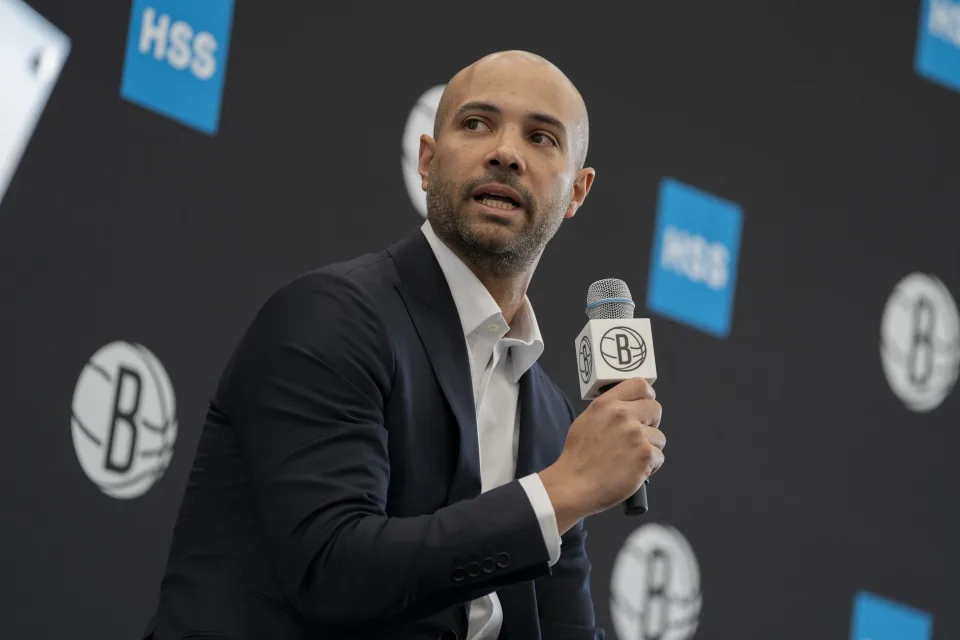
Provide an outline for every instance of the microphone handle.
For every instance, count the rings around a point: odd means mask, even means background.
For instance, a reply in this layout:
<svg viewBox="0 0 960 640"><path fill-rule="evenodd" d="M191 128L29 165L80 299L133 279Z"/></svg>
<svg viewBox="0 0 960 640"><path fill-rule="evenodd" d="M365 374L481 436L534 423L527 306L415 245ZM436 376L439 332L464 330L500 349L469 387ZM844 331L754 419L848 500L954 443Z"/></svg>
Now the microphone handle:
<svg viewBox="0 0 960 640"><path fill-rule="evenodd" d="M624 514L628 516L632 516L643 515L649 511L646 486L650 483L648 477L635 493L629 497L622 503ZM599 389L600 393L604 393L615 386L620 382L615 382L604 386Z"/></svg>
<svg viewBox="0 0 960 640"><path fill-rule="evenodd" d="M646 486L649 482L649 479L645 479L644 484L640 486L638 490L623 503L624 514L628 516L644 515L648 510L648 506Z"/></svg>

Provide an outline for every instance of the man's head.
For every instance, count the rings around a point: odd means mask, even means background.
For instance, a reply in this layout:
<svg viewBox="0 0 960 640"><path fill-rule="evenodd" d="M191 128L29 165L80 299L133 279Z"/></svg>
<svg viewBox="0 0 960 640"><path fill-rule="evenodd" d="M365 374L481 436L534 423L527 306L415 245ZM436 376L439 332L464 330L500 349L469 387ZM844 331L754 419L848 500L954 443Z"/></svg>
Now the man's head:
<svg viewBox="0 0 960 640"><path fill-rule="evenodd" d="M438 107L433 137L421 136L419 170L427 197L428 218L437 235L474 266L495 277L520 274L534 264L565 218L573 216L591 188L595 171L584 167L589 135L586 107L576 88L558 68L537 55L509 50L487 56L457 73L447 85Z"/></svg>

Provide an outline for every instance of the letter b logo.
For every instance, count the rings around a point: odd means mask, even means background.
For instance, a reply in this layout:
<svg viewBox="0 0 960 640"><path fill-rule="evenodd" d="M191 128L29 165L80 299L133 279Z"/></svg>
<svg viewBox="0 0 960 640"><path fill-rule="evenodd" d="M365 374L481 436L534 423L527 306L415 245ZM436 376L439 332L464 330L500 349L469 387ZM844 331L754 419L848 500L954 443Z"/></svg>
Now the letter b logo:
<svg viewBox="0 0 960 640"><path fill-rule="evenodd" d="M618 326L606 331L600 340L600 349L601 355L606 364L616 370L625 372L637 370L646 360L647 346L642 336L632 328L624 326Z"/></svg>
<svg viewBox="0 0 960 640"><path fill-rule="evenodd" d="M105 449L105 459L104 466L106 470L121 473L129 471L133 463L137 444L137 433L136 418L140 403L142 384L142 379L136 371L121 365L118 370L113 409L108 436L108 443Z"/></svg>

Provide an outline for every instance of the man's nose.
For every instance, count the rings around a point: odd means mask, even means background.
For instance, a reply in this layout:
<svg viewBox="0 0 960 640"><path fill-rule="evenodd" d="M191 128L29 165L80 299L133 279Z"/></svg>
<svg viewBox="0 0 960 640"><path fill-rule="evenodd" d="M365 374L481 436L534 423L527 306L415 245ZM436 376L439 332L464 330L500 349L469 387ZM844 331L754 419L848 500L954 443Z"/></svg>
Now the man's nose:
<svg viewBox="0 0 960 640"><path fill-rule="evenodd" d="M489 166L503 167L508 168L519 174L523 174L526 168L525 162L519 149L519 144L510 136L504 135L499 140L498 146L487 155L486 162Z"/></svg>

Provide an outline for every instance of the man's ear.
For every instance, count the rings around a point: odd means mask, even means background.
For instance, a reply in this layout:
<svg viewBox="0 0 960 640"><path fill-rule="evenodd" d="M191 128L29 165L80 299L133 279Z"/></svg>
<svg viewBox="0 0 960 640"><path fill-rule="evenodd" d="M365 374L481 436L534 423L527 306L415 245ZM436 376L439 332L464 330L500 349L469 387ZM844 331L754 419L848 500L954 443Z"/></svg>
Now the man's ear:
<svg viewBox="0 0 960 640"><path fill-rule="evenodd" d="M436 149L436 141L430 136L424 133L420 138L419 154L418 159L418 171L421 176L421 184L422 190L426 192L428 187L428 179L430 166L435 155Z"/></svg>
<svg viewBox="0 0 960 640"><path fill-rule="evenodd" d="M582 205L592 186L596 173L594 169L589 167L580 170L574 183L573 192L573 196L567 211L565 213L564 218L570 218L574 216L578 208Z"/></svg>

